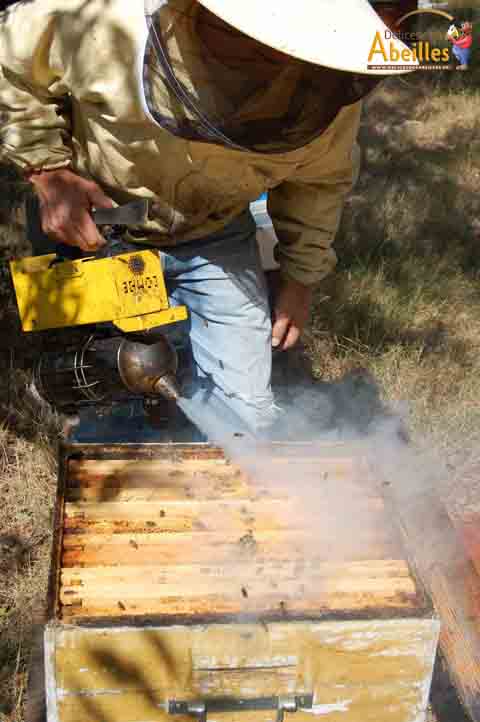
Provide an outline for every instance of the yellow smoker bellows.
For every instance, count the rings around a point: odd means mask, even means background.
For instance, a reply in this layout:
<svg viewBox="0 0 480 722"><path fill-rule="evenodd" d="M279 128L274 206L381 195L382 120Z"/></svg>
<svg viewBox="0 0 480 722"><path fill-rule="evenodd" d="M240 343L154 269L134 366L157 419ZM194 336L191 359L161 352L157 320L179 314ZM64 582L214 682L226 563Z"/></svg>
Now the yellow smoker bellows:
<svg viewBox="0 0 480 722"><path fill-rule="evenodd" d="M186 319L188 310L183 306L170 308L160 258L157 252L146 250L103 259L85 258L79 260L59 262L54 254L12 261L10 265L22 327L25 332L95 323L112 322L124 332L139 331Z"/></svg>

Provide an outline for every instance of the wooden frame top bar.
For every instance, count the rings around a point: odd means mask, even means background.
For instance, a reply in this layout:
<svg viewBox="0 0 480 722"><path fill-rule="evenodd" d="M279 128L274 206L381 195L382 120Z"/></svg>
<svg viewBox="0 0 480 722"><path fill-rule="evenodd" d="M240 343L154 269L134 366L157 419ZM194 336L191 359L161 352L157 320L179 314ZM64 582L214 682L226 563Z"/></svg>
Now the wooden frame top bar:
<svg viewBox="0 0 480 722"><path fill-rule="evenodd" d="M71 444L62 446L50 599L52 618L68 623L89 624L201 623L206 621L243 620L368 619L432 616L432 609L408 567L397 529L382 498L381 483L372 476L367 460L361 456L346 456L342 444L323 446L308 444L271 445L262 448L271 455L272 470L287 469L286 478L292 478L292 490L274 479L252 479L246 470L226 459L221 449L205 444ZM342 499L349 499L350 518L342 519ZM300 475L304 480L306 500L296 494ZM340 534L351 526L352 538L348 545Z"/></svg>

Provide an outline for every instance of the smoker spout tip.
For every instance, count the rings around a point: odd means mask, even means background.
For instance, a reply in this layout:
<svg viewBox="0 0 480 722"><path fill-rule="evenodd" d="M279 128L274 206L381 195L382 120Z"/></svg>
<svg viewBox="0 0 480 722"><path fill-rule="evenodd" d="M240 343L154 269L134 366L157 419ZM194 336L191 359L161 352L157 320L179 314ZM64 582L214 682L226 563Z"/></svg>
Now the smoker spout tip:
<svg viewBox="0 0 480 722"><path fill-rule="evenodd" d="M178 401L180 394L180 390L177 382L174 376L170 374L164 374L155 384L154 389L155 393L156 393L171 401Z"/></svg>

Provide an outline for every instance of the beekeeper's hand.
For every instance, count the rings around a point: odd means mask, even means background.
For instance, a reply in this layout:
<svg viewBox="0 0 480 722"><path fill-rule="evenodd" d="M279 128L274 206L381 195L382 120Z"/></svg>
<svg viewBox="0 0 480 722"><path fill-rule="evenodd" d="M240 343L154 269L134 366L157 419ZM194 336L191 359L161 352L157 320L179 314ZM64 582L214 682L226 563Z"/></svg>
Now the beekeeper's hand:
<svg viewBox="0 0 480 722"><path fill-rule="evenodd" d="M92 207L107 208L113 207L113 202L94 181L85 179L66 168L31 173L28 177L35 190L39 200L42 230L56 242L78 247L87 252L95 251L105 244L105 240L100 233L91 215Z"/></svg>
<svg viewBox="0 0 480 722"><path fill-rule="evenodd" d="M284 276L274 304L273 315L272 347L281 350L286 350L294 346L299 339L309 316L313 294L313 288Z"/></svg>

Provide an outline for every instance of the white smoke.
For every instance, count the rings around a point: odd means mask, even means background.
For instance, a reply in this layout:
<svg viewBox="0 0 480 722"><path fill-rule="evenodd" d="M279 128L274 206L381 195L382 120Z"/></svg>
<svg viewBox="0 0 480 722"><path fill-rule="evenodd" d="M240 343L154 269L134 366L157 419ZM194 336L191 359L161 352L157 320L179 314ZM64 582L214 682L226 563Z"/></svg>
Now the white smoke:
<svg viewBox="0 0 480 722"><path fill-rule="evenodd" d="M410 562L412 572L435 604L443 626L442 639L448 643L447 660L456 664L465 654L471 670L480 668L480 632L479 609L475 607L474 588L480 588L470 561L441 499L448 469L440 454L427 450L430 445L424 441L420 447L408 442L405 423L374 402L372 411L372 395L357 393L353 403L348 404L351 385L338 384L334 394L323 385L312 384L291 390L296 402L283 407L283 431L286 442L265 443L248 436L227 431L222 421L208 418L204 427L211 441L223 447L228 458L246 472L254 488L260 493L288 498L292 504L293 524L308 530L309 541L304 550L304 566L300 570L300 579L308 585L312 564L321 559L327 562L352 561L362 556L364 548L372 548L372 563L375 559L375 540L387 538L392 527L397 527L402 543L400 554ZM301 593L302 585L296 585L294 594ZM385 509L375 508L380 500ZM463 681L468 689L469 679Z"/></svg>

